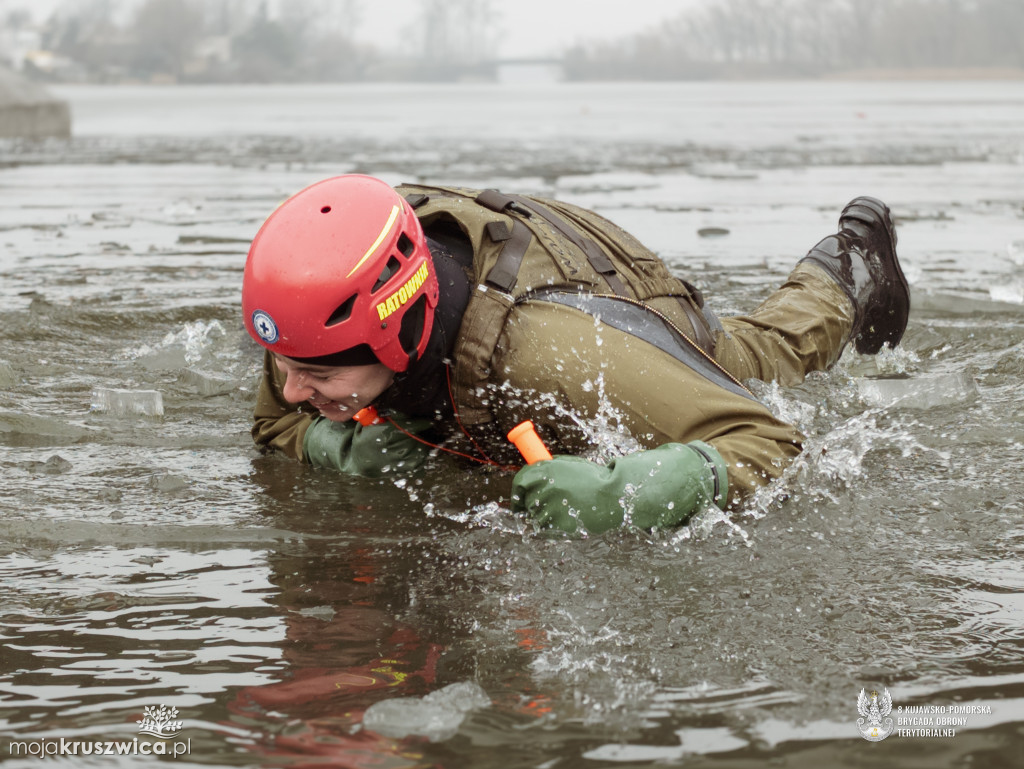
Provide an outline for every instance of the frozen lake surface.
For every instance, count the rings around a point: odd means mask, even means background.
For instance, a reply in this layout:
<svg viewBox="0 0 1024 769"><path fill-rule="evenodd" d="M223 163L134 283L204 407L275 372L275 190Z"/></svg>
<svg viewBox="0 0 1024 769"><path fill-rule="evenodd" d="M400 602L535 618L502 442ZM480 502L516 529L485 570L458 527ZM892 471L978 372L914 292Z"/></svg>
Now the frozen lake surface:
<svg viewBox="0 0 1024 769"><path fill-rule="evenodd" d="M0 551L0 761L34 767L38 757L10 758L14 741L46 751L64 741L132 743L146 708L177 708L179 766L599 767L604 766L1019 766L1024 760L1024 430L1024 83L814 82L514 86L62 87L75 115L72 142L0 143ZM428 483L354 480L256 453L247 433L260 354L240 325L239 290L247 243L277 203L314 180L353 170L399 182L417 180L544 194L594 208L630 230L703 288L720 315L751 309L823 235L850 197L869 193L891 204L915 307L902 346L873 360L848 353L834 370L789 390L760 384L759 396L810 435L806 452L786 477L741 512L656 536L626 531L581 541L536 533L498 504L509 478L439 460ZM856 731L860 690L889 690L895 708L946 709L897 728L955 730L955 736L900 736L870 745ZM50 766L137 766L139 757L50 758Z"/></svg>

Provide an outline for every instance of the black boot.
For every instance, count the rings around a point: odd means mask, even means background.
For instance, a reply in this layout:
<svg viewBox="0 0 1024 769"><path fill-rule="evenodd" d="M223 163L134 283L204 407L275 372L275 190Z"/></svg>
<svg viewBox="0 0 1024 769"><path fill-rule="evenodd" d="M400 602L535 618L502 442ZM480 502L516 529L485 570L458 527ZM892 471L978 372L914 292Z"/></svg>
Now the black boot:
<svg viewBox="0 0 1024 769"><path fill-rule="evenodd" d="M839 219L840 232L822 240L801 261L811 261L823 268L838 284L850 298L855 308L855 320L852 335L856 350L862 354L875 354L886 344L894 348L901 340L907 324L910 305L909 287L898 262L895 248L897 239L889 210L882 201L869 197L857 197L847 205Z"/></svg>

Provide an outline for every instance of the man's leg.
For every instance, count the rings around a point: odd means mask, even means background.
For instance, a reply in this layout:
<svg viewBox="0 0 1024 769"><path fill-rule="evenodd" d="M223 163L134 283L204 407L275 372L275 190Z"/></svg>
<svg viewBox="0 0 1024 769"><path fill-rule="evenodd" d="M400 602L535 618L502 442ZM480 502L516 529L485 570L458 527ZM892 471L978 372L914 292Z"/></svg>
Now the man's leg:
<svg viewBox="0 0 1024 769"><path fill-rule="evenodd" d="M720 318L723 329L716 338L716 361L739 380L754 379L773 381L788 386L800 383L808 372L827 369L837 361L851 335L855 319L853 304L838 286L820 267L802 262L797 266L783 285L749 315Z"/></svg>
<svg viewBox="0 0 1024 769"><path fill-rule="evenodd" d="M909 289L896 255L896 235L888 207L876 199L860 196L847 205L839 218L839 232L820 241L797 266L786 283L749 316L722 319L723 330L717 338L716 359L737 378L755 378L789 385L799 383L808 372L829 368L838 358L849 340L861 354L876 354L883 345L896 346L905 332L910 306Z"/></svg>

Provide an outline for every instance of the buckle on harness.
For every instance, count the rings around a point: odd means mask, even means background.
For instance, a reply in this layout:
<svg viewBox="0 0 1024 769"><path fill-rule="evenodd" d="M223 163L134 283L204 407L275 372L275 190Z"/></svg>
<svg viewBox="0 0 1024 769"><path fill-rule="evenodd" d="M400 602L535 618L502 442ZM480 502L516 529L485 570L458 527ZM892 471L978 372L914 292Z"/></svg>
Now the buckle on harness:
<svg viewBox="0 0 1024 769"><path fill-rule="evenodd" d="M514 198L494 189L488 189L479 193L474 199L475 202L497 213L504 213L507 211L513 211L528 218L531 216L530 211L519 204Z"/></svg>

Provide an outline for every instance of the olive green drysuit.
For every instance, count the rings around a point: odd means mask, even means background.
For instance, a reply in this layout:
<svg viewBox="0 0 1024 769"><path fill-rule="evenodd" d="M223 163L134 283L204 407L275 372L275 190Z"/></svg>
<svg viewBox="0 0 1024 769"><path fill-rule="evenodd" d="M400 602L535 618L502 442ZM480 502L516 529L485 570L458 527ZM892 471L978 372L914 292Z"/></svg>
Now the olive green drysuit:
<svg viewBox="0 0 1024 769"><path fill-rule="evenodd" d="M413 204L428 236L434 227L456 225L472 248L472 292L452 347L452 401L461 421L494 457L508 456L504 434L523 419L533 420L553 454L581 454L589 450L589 428L597 419L618 419L640 446L650 449L672 443L702 442L716 449L727 469L728 504L734 504L777 476L801 450L802 436L795 427L779 420L741 384L749 378L795 385L810 371L826 369L836 361L850 337L854 322L854 306L840 287L818 265L800 263L785 283L750 315L718 319L708 312L695 288L672 276L660 260L626 233L594 213L556 201L455 188L403 186L397 189ZM267 353L255 414L254 439L259 446L322 464L303 450L304 439L316 413L283 400L283 377ZM387 471L420 463L424 448L384 425L375 442L389 444ZM370 474L375 461L349 455L328 464L353 473Z"/></svg>

